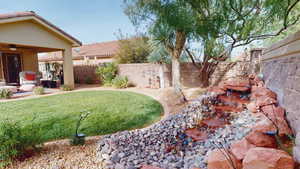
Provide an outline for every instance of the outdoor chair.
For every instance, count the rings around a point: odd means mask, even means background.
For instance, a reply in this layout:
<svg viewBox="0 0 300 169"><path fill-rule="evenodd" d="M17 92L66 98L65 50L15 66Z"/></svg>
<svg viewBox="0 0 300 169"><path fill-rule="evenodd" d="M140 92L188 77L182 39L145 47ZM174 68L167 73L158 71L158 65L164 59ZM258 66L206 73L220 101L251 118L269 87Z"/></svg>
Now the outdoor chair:
<svg viewBox="0 0 300 169"><path fill-rule="evenodd" d="M37 74L35 72L29 71L22 71L24 72L20 72L19 77L20 75L20 85L24 85L28 84L37 85L38 81Z"/></svg>

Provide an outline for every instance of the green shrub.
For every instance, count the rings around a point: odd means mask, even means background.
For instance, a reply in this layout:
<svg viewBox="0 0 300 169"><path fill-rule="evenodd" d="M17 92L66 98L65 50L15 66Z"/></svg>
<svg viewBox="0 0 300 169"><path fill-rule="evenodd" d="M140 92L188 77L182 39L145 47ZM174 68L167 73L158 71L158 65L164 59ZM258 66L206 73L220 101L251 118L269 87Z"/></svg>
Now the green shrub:
<svg viewBox="0 0 300 169"><path fill-rule="evenodd" d="M103 85L107 86L111 86L112 84L112 80L116 77L117 73L117 65L114 63L105 63L101 65L96 69L96 73L101 80L103 84Z"/></svg>
<svg viewBox="0 0 300 169"><path fill-rule="evenodd" d="M93 84L93 79L91 77L87 76L85 79L85 84Z"/></svg>
<svg viewBox="0 0 300 169"><path fill-rule="evenodd" d="M63 85L59 88L63 91L72 91L73 89L71 86L67 85Z"/></svg>
<svg viewBox="0 0 300 169"><path fill-rule="evenodd" d="M20 124L15 122L7 121L7 120L0 123L0 167L3 167L9 164L12 160L21 155L25 153L26 150L31 149L37 150L37 146L42 144L40 143L44 142L42 140L40 129L33 126L33 125L29 126L26 128L22 128Z"/></svg>
<svg viewBox="0 0 300 169"><path fill-rule="evenodd" d="M0 99L9 99L13 94L9 89L0 89Z"/></svg>
<svg viewBox="0 0 300 169"><path fill-rule="evenodd" d="M116 88L127 88L129 84L128 78L127 77L117 76L112 80L112 86Z"/></svg>
<svg viewBox="0 0 300 169"><path fill-rule="evenodd" d="M44 88L39 86L40 87L35 87L33 91L34 94L37 95L41 95L45 94L45 92Z"/></svg>

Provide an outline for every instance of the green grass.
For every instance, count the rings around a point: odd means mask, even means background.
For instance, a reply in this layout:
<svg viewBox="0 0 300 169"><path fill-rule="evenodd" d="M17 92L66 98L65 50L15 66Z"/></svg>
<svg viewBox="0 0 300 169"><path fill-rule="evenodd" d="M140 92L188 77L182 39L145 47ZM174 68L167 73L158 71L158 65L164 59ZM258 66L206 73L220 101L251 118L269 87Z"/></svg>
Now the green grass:
<svg viewBox="0 0 300 169"><path fill-rule="evenodd" d="M157 121L160 117L163 110L162 106L155 100L147 96L131 92L109 91L85 91L83 92L71 92L66 94L56 95L26 100L0 103L0 120L12 120L18 122L25 128L32 124L40 129L43 134L43 140L47 141L52 140L71 137L74 133L75 127L77 120L81 111L90 111L93 113L81 124L80 132L90 136L95 135L100 135L112 133L119 131L143 127Z"/></svg>

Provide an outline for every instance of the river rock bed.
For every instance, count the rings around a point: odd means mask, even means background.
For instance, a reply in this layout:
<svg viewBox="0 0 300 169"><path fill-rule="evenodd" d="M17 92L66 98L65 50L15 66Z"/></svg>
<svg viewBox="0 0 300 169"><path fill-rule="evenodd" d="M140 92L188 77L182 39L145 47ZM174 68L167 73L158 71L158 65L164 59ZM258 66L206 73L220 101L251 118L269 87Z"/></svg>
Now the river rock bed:
<svg viewBox="0 0 300 169"><path fill-rule="evenodd" d="M234 114L230 124L216 130L208 135L208 138L204 141L194 141L190 138L185 136L185 130L196 126L199 118L203 112L207 111L207 106L203 104L203 99L213 100L215 96L209 95L203 95L189 104L181 113L171 115L168 117L153 125L143 129L139 129L130 131L126 131L104 136L99 143L98 154L97 152L98 157L104 164L103 168L114 169L138 169L145 165L150 165L166 169L183 169L200 168L205 169L207 168L206 159L208 151L212 150L216 148L216 142L222 143L222 146L228 147L233 141L239 140L245 136L250 130L250 126L253 126L257 120L253 115L246 110L242 112Z"/></svg>

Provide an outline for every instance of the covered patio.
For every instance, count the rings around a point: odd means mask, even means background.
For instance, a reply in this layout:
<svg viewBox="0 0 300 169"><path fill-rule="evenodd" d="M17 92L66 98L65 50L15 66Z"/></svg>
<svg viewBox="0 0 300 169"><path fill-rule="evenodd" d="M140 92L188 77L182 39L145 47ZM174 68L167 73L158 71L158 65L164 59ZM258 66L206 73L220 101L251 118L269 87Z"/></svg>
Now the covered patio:
<svg viewBox="0 0 300 169"><path fill-rule="evenodd" d="M51 52L62 52L63 60L63 70L64 84L74 87L73 63L72 58L72 48L81 46L81 42L33 12L19 12L21 13L0 14L0 85L16 86L20 86L20 72L38 72L38 53Z"/></svg>

